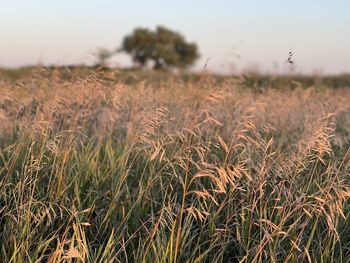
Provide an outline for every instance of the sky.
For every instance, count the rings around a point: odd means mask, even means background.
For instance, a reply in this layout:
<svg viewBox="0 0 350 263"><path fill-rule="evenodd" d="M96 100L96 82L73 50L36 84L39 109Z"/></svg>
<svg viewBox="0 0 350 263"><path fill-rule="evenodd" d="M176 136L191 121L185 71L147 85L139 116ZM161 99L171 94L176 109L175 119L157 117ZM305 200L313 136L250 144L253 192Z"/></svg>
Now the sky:
<svg viewBox="0 0 350 263"><path fill-rule="evenodd" d="M313 73L334 74L350 72L350 1L346 0L264 0L146 0L129 0L125 1L113 0L0 0L0 67L15 67L40 63L45 65L52 64L60 65L85 63L90 64L94 63L96 50L101 46L113 50L119 47L124 36L130 33L137 27L145 27L153 29L159 24L182 33L188 41L197 43L201 57L193 68L200 71L207 63L207 69L218 72L231 73L253 70L262 72L283 73L291 69L285 62L289 51L293 50L295 71L303 73ZM110 62L112 66L129 66L131 62L127 54L117 54Z"/></svg>

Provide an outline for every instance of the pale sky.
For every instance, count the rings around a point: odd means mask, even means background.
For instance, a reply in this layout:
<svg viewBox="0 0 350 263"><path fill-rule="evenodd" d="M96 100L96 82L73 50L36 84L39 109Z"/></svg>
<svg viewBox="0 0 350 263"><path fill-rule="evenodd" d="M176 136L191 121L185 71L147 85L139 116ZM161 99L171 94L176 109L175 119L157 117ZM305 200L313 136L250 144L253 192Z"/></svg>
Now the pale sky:
<svg viewBox="0 0 350 263"><path fill-rule="evenodd" d="M153 29L158 25L163 25L181 33L190 41L198 44L201 56L194 68L201 69L208 59L208 68L215 71L226 72L257 68L263 71L284 72L286 66L285 62L289 50L293 49L295 54L294 59L297 71L307 73L315 72L332 73L350 72L350 0L344 0L239 0L146 0L129 0L125 1L111 0L0 0L0 67L14 67L37 63L62 65L76 63L90 64L94 62L93 52L99 47L114 49L119 47L124 36L131 32L136 27L146 27ZM111 61L112 65L130 65L130 59L125 55L119 54Z"/></svg>

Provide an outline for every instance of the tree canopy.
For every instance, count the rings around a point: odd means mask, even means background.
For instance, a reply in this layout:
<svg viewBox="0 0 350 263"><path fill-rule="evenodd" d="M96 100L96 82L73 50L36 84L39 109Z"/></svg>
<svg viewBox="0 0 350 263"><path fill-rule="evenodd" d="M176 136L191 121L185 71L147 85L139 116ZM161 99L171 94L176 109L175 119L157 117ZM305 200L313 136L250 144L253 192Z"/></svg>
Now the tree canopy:
<svg viewBox="0 0 350 263"><path fill-rule="evenodd" d="M154 32L146 28L138 28L133 31L133 33L125 37L122 44L121 50L129 53L132 57L133 61L143 67L150 61L154 61L154 67L158 69L162 68L175 67L185 68L186 67L192 65L199 56L197 45L194 43L188 43L182 35L159 25Z"/></svg>
<svg viewBox="0 0 350 263"><path fill-rule="evenodd" d="M96 52L96 56L97 62L96 60L96 65L101 66L106 66L107 62L107 61L112 55L112 54L108 49L104 48L99 48Z"/></svg>

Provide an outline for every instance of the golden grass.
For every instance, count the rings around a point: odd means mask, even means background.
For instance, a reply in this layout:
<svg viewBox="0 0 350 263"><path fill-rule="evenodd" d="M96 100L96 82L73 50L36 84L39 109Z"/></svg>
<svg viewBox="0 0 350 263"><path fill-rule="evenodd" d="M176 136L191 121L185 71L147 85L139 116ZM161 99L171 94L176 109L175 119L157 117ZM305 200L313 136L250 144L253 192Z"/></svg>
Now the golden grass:
<svg viewBox="0 0 350 263"><path fill-rule="evenodd" d="M0 223L1 257L4 262L267 262L344 262L350 261L349 173L350 91L346 89L321 89L312 88L250 90L240 78L228 78L218 81L208 76L192 81L170 78L156 84L143 80L131 85L124 81L120 72L81 74L72 74L70 78L61 78L59 71L47 72L39 71L34 75L0 83Z"/></svg>

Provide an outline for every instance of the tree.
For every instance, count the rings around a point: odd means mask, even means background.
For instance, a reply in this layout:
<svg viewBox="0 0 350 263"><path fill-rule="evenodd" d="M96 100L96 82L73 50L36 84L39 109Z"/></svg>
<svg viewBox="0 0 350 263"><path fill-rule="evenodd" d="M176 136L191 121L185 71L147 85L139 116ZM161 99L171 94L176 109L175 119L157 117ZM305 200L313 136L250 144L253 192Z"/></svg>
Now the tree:
<svg viewBox="0 0 350 263"><path fill-rule="evenodd" d="M97 51L96 55L97 61L97 65L100 66L104 66L102 67L106 66L107 62L107 61L111 56L112 54L108 49L104 48L99 48Z"/></svg>
<svg viewBox="0 0 350 263"><path fill-rule="evenodd" d="M132 34L125 37L120 50L129 53L132 57L133 61L137 63L143 68L149 61L154 61L154 67L157 69L172 67L179 67L184 68L193 64L198 57L199 57L197 45L194 43L187 43L184 37L178 33L161 26L158 26L155 31L144 28L138 28L134 30Z"/></svg>

